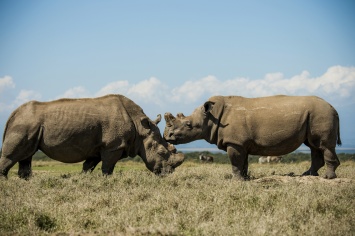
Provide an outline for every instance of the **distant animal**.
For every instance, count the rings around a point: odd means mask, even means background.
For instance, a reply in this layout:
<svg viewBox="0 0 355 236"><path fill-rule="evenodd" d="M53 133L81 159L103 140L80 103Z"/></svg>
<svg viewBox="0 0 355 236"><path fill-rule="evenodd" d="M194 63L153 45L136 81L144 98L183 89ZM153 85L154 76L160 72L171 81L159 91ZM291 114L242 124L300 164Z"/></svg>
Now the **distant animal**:
<svg viewBox="0 0 355 236"><path fill-rule="evenodd" d="M281 162L282 158L282 156L262 156L260 157L259 158L259 162L260 164L267 163L277 163Z"/></svg>
<svg viewBox="0 0 355 236"><path fill-rule="evenodd" d="M211 156L200 154L199 156L199 160L203 162L213 162L214 160L212 156Z"/></svg>
<svg viewBox="0 0 355 236"><path fill-rule="evenodd" d="M52 159L67 163L74 163L83 161L83 172L92 171L101 160L102 162L102 173L106 175L112 174L117 161L128 156L133 157L139 155L143 160L147 168L156 174L163 174L171 172L184 161L184 154L178 153L173 145L169 145L162 137L157 125L161 119L160 114L154 122L146 116L141 107L123 95L108 95L103 97L79 99L64 99L48 102L31 101L22 105L11 114L7 122L3 136L2 151L0 161L0 176L7 176L9 169L19 162L18 176L27 179L31 174L31 163L33 154L39 149Z"/></svg>
<svg viewBox="0 0 355 236"><path fill-rule="evenodd" d="M281 95L277 96L254 98L246 98L238 96L216 96L212 97L190 115L186 117L180 112L175 118L171 113L165 113L166 126L164 132L164 138L173 144L181 144L203 139L212 144L216 144L219 149L226 151L230 159L234 176L238 179L248 179L248 155L275 156L287 154L295 150L303 143L311 149L311 167L302 175L318 175L318 170L326 164L325 178L331 179L336 177L335 171L340 163L335 151L336 144L341 145L339 126L339 117L337 111L328 103L319 97L311 96L288 96Z"/></svg>

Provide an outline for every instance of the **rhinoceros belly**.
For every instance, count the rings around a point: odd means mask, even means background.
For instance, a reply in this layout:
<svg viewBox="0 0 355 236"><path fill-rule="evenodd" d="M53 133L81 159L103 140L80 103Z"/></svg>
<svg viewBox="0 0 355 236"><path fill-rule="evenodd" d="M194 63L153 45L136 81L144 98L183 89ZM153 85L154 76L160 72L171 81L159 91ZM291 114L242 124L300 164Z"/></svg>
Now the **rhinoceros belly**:
<svg viewBox="0 0 355 236"><path fill-rule="evenodd" d="M249 154L260 155L283 155L291 152L295 150L305 141L307 133L307 113L300 111L296 112L293 112L281 114L276 112L267 114L266 119L264 113L264 117L258 117L258 115L254 115L253 119L250 120L249 126L253 144Z"/></svg>
<svg viewBox="0 0 355 236"><path fill-rule="evenodd" d="M307 133L307 122L308 112L303 107L295 106L290 110L288 104L283 104L273 105L273 103L263 106L243 107L237 106L232 110L230 112L228 118L221 123L229 124L223 129L223 143L232 143L243 146L247 150L249 154L255 155L270 156L283 155L293 151L296 149L305 141Z"/></svg>
<svg viewBox="0 0 355 236"><path fill-rule="evenodd" d="M88 126L83 128L68 127L62 126L54 126L48 127L48 126L44 128L42 137L39 148L41 150L47 155L51 158L63 162L70 163L74 163L83 161L91 157L99 156L100 151L100 147L102 143L101 138L101 131L96 127L92 127Z"/></svg>

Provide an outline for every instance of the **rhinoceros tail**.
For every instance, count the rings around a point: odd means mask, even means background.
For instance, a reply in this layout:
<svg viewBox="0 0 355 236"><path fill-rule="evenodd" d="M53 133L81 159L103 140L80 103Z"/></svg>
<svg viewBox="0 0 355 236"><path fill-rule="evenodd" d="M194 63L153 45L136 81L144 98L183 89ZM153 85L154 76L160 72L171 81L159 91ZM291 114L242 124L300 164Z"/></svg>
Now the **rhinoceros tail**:
<svg viewBox="0 0 355 236"><path fill-rule="evenodd" d="M337 115L338 124L337 137L337 145L340 146L342 145L342 142L340 136L340 124L339 115Z"/></svg>

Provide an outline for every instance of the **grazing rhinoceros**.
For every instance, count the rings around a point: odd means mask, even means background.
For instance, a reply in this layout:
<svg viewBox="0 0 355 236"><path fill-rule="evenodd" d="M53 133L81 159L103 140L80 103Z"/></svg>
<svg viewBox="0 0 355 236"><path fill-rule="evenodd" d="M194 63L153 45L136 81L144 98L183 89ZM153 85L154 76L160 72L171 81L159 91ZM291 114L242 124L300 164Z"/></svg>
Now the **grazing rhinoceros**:
<svg viewBox="0 0 355 236"><path fill-rule="evenodd" d="M117 161L128 156L132 157L139 155L143 160L147 168L156 174L162 174L171 172L184 161L183 153L175 153L176 149L165 141L162 137L157 124L160 120L160 114L156 121L151 121L139 106L129 99L121 95L108 95L100 98L72 99L64 99L48 102L31 101L22 105L13 112L7 122L4 133L0 165L0 176L7 176L9 170L15 163L19 162L19 168L18 173L21 178L28 178L31 173L31 163L33 154L39 149L51 158L66 163L74 163L84 161L83 172L92 171L101 160L103 174L112 174Z"/></svg>
<svg viewBox="0 0 355 236"><path fill-rule="evenodd" d="M199 156L199 160L203 162L213 162L214 160L215 159L211 156L200 154Z"/></svg>
<svg viewBox="0 0 355 236"><path fill-rule="evenodd" d="M329 104L320 98L312 96L302 96L276 96L257 98L247 98L236 96L216 96L211 98L187 117L180 113L176 118L170 113L165 114L166 125L164 133L164 138L173 144L181 144L190 142L195 140L204 139L208 142L227 152L231 162L234 175L238 178L243 179L248 178L248 155L270 155L274 156L287 154L295 150L303 143L311 149L311 167L302 175L318 175L317 171L326 163L327 167L325 178L336 178L335 170L340 163L335 152L336 144L341 145L339 130L339 118L335 109Z"/></svg>
<svg viewBox="0 0 355 236"><path fill-rule="evenodd" d="M281 156L262 156L260 157L259 158L259 164L268 163L280 163L283 157Z"/></svg>

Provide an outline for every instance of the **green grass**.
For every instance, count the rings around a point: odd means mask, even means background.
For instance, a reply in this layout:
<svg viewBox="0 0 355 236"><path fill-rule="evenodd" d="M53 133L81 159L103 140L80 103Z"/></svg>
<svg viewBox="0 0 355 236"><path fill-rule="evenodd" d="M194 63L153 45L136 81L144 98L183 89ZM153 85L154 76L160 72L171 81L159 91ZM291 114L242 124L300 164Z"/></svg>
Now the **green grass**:
<svg viewBox="0 0 355 236"><path fill-rule="evenodd" d="M16 176L17 168L12 169L8 179L0 179L0 235L175 235L352 235L355 230L355 161L343 161L337 172L339 178L334 180L326 180L320 177L287 177L291 171L297 176L309 167L310 162L271 164L263 164L251 163L250 168L252 181L240 182L232 178L230 164L207 164L199 163L193 159L185 162L172 174L165 177L157 177L145 168L144 163L131 160L118 163L112 176L104 177L100 171L100 164L95 172L88 174L81 174L81 164L66 164L54 161L33 161L33 177L27 181L20 179ZM324 167L319 174L324 175Z"/></svg>

